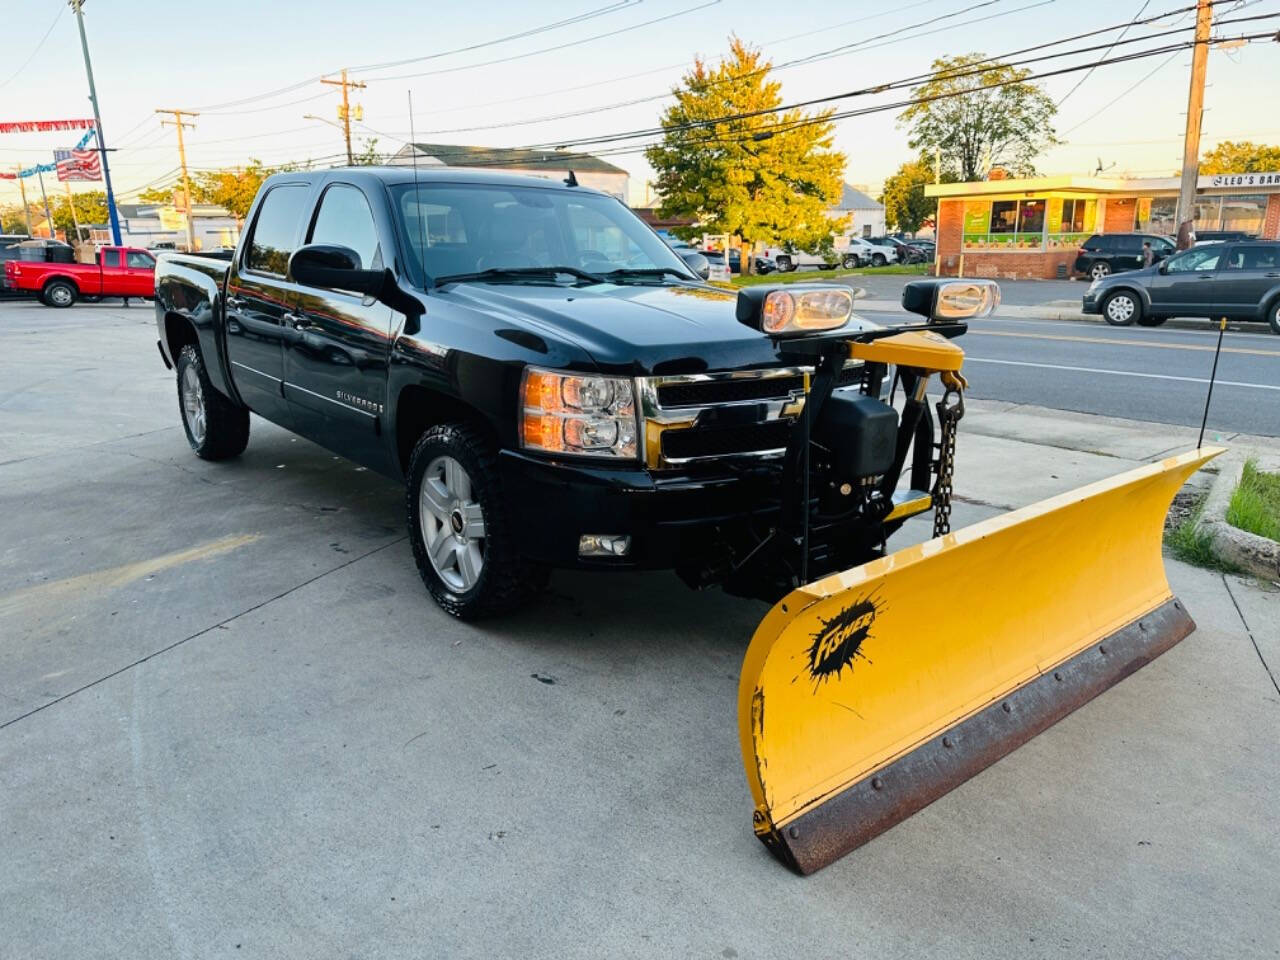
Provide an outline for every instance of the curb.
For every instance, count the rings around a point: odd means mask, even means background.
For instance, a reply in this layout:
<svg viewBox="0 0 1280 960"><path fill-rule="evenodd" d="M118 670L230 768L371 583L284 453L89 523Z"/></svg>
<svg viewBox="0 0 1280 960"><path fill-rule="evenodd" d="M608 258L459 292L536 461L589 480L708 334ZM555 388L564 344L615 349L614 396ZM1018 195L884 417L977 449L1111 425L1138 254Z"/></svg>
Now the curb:
<svg viewBox="0 0 1280 960"><path fill-rule="evenodd" d="M1240 482L1245 458L1243 452L1232 451L1223 460L1205 502L1196 528L1210 536L1214 551L1222 560L1229 562L1254 575L1275 582L1280 580L1280 543L1237 528L1226 522L1226 515L1233 492Z"/></svg>
<svg viewBox="0 0 1280 960"><path fill-rule="evenodd" d="M993 318L1011 320L1017 319L1062 321L1104 325L1106 321L1099 315L1085 315L1079 309L1051 304L1039 305L1003 305L994 311ZM1171 318L1160 326L1165 329L1192 330L1216 330L1216 322L1200 318ZM861 299L856 302L855 311L876 312L902 312L899 301L883 299ZM1248 333L1266 332L1266 324L1229 322L1228 331ZM1148 329L1135 326L1131 329Z"/></svg>

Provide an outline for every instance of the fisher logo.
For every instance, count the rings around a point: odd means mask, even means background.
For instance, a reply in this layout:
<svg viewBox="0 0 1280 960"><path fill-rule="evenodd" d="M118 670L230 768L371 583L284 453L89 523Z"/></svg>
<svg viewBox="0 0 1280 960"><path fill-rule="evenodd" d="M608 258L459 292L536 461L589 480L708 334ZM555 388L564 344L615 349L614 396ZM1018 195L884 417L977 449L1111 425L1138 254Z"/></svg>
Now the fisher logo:
<svg viewBox="0 0 1280 960"><path fill-rule="evenodd" d="M869 636L881 607L873 594L856 601L822 623L822 627L814 635L808 651L808 671L816 686L827 680L839 677L846 667L852 668L854 658L868 659L861 649L862 644Z"/></svg>
<svg viewBox="0 0 1280 960"><path fill-rule="evenodd" d="M379 414L383 413L383 404L363 398L342 390L337 390L336 395L338 400L347 405L352 406L367 412Z"/></svg>

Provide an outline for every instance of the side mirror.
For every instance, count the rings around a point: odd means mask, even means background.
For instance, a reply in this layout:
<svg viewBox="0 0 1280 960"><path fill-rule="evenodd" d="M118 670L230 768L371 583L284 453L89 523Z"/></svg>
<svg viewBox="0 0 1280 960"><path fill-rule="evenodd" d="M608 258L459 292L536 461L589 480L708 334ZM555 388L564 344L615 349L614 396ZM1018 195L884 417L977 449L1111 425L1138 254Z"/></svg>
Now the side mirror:
<svg viewBox="0 0 1280 960"><path fill-rule="evenodd" d="M710 274L710 262L707 257L697 251L687 250L681 250L678 254L688 267L700 278L704 280L708 279Z"/></svg>
<svg viewBox="0 0 1280 960"><path fill-rule="evenodd" d="M903 289L901 300L903 308L938 322L952 322L989 316L1000 303L1000 288L994 281L981 279L937 279L911 281Z"/></svg>
<svg viewBox="0 0 1280 960"><path fill-rule="evenodd" d="M386 279L386 270L362 270L359 255L351 248L334 244L310 244L302 247L293 253L289 261L289 273L294 281L302 285L345 290L376 297L382 292Z"/></svg>

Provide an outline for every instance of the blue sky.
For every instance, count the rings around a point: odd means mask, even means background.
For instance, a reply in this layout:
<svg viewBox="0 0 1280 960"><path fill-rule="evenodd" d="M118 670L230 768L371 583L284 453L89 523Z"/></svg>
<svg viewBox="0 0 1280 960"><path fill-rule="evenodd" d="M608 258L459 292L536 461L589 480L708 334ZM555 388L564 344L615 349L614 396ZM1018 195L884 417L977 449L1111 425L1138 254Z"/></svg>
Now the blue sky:
<svg viewBox="0 0 1280 960"><path fill-rule="evenodd" d="M1144 5L1138 0L928 0L782 3L740 0L613 0L617 8L561 29L407 65L360 72L369 87L355 95L366 116L356 136L379 136L379 150L395 147L409 132L405 91L413 90L418 140L495 145L522 145L651 126L663 101L641 103L586 116L513 126L514 122L663 94L696 55L716 59L736 32L778 63L846 44L865 43L845 55L777 71L785 102L792 102L919 74L936 56L977 50L993 55L1132 19ZM190 165L208 169L258 157L269 163L331 156L343 148L337 128L302 117L310 112L334 121L338 93L311 78L343 68L425 56L495 39L557 20L602 10L611 0L539 3L418 4L386 0L287 2L224 0L213 7L137 0L87 0L85 14L107 135L118 150L111 159L116 189L123 194L168 175L177 166L176 137L153 117L155 107L206 108L186 138ZM1043 157L1037 165L1046 173L1092 173L1099 159L1115 173L1169 175L1179 166L1190 52L1098 69L1063 102L1056 127L1070 142ZM0 71L0 121L90 115L74 17L63 0L11 0L6 5L6 59ZM1211 53L1204 128L1206 146L1220 139L1280 140L1280 116L1272 106L1280 83L1280 43L1255 44ZM911 152L892 112L842 121L836 143L849 156L846 180L875 189ZM0 166L48 162L53 149L75 141L65 134L0 135ZM1236 13L1219 6L1219 18L1280 13L1280 0L1253 0ZM609 158L632 172L637 189L648 172L640 154ZM1080 74L1046 80L1046 90L1057 100L1077 84ZM1145 16L1186 6L1189 0L1149 0ZM872 37L950 14L935 25L869 43ZM1280 29L1276 19L1229 28L1234 33ZM217 106L297 84L297 89L241 105ZM28 68L12 76L52 24L53 31ZM564 44L572 46L499 64L478 64ZM893 93L836 104L845 108L898 99ZM1136 28L1129 36L1191 22L1174 16L1158 26ZM0 204L17 199L13 181L0 181ZM594 41L596 33L626 31Z"/></svg>

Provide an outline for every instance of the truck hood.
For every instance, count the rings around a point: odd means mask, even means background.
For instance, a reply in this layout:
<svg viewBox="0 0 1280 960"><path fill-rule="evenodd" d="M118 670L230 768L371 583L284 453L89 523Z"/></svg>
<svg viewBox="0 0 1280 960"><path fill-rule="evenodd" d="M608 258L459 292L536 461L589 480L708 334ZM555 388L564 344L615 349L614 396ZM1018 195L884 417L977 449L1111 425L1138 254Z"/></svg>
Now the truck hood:
<svg viewBox="0 0 1280 960"><path fill-rule="evenodd" d="M735 315L736 294L709 286L636 284L604 284L582 287L468 283L456 285L441 294L457 303L509 323L522 321L541 336L558 335L585 351L602 370L636 375L742 369L777 364L776 352L770 339L738 322Z"/></svg>

